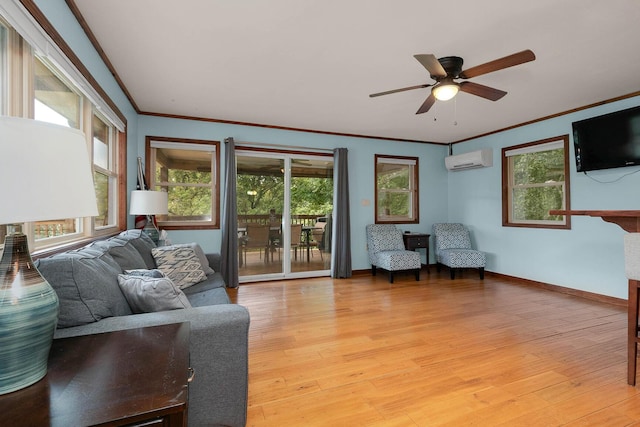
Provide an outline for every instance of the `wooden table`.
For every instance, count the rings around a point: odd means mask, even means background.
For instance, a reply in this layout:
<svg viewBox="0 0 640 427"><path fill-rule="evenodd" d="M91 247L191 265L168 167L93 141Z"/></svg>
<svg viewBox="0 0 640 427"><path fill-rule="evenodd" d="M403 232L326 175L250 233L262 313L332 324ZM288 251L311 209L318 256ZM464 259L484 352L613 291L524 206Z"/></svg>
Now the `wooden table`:
<svg viewBox="0 0 640 427"><path fill-rule="evenodd" d="M628 280L628 369L628 384L635 385L636 381L637 346L640 342L640 338L638 335L638 318L640 305L639 296L640 280ZM605 221L617 224L624 230L628 232L640 232L640 210L565 210L551 210L550 215L585 215L595 217L600 217Z"/></svg>
<svg viewBox="0 0 640 427"><path fill-rule="evenodd" d="M48 372L44 379L24 389L0 396L0 412L3 426L50 426L54 427L85 426L187 426L187 418L189 363L189 323L181 323L54 340L50 353Z"/></svg>
<svg viewBox="0 0 640 427"><path fill-rule="evenodd" d="M412 251L417 250L423 248L426 250L426 263L422 266L426 266L427 272L430 273L429 268L429 240L430 234L418 233L403 233L403 237L405 248Z"/></svg>
<svg viewBox="0 0 640 427"><path fill-rule="evenodd" d="M630 232L640 232L640 210L552 210L548 212L552 215L572 215L585 216L600 217L605 221L617 224L624 230Z"/></svg>

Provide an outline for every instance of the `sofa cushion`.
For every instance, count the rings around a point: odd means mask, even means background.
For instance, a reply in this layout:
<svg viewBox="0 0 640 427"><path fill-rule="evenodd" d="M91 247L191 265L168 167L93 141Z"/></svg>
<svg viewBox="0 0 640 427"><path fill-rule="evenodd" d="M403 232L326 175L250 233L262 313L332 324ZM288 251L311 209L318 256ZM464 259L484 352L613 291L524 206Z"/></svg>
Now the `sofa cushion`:
<svg viewBox="0 0 640 427"><path fill-rule="evenodd" d="M107 317L133 314L118 285L117 276L121 271L119 266L108 253L104 253L96 248L89 247L63 253L37 260L35 264L40 272L56 291L59 301L58 328L63 328L95 322Z"/></svg>
<svg viewBox="0 0 640 427"><path fill-rule="evenodd" d="M157 246L150 237L139 229L131 229L121 232L117 237L120 239L130 242L137 250L143 259L147 269L152 269L156 268L155 261L150 251Z"/></svg>
<svg viewBox="0 0 640 427"><path fill-rule="evenodd" d="M200 292L206 291L210 289L221 288L225 288L226 285L222 276L220 273L215 273L212 275L207 275L206 279L191 286L183 290L187 296Z"/></svg>
<svg viewBox="0 0 640 427"><path fill-rule="evenodd" d="M471 245L470 236L468 232L455 231L442 231L438 233L437 240L437 250L450 249L471 249Z"/></svg>
<svg viewBox="0 0 640 427"><path fill-rule="evenodd" d="M118 282L131 308L134 313L141 313L161 311L177 309L190 308L191 304L185 295L169 278L165 277L155 278L156 277L128 275L120 274L118 277Z"/></svg>
<svg viewBox="0 0 640 427"><path fill-rule="evenodd" d="M206 279L206 275L202 269L201 264L192 248L188 247L180 247L166 246L152 249L152 254L155 260L157 267L180 288L183 289Z"/></svg>
<svg viewBox="0 0 640 427"><path fill-rule="evenodd" d="M121 270L119 273L133 269L142 269L146 268L146 263L131 241L127 241L116 236L109 239L92 243L87 247L94 247L109 253L119 266Z"/></svg>
<svg viewBox="0 0 640 427"><path fill-rule="evenodd" d="M213 289L210 289L204 292L201 292L194 294L188 296L189 301L193 307L199 307L215 305L220 304L229 304L230 300L224 288L217 288Z"/></svg>

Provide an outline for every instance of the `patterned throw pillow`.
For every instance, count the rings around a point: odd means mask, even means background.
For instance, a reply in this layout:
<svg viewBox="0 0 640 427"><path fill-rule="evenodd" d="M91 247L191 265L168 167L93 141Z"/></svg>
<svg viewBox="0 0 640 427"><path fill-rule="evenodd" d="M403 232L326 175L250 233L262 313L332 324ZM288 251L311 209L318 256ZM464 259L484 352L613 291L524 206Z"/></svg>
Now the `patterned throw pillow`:
<svg viewBox="0 0 640 427"><path fill-rule="evenodd" d="M198 243L187 243L185 244L175 244L171 246L176 247L189 247L193 249L201 264L201 268L207 275L216 273L209 265L208 258L207 260L206 255L203 250Z"/></svg>
<svg viewBox="0 0 640 427"><path fill-rule="evenodd" d="M152 254L158 268L182 290L194 284L206 279L206 275L202 269L201 264L193 249L189 247L175 247L170 246L164 247L152 248Z"/></svg>

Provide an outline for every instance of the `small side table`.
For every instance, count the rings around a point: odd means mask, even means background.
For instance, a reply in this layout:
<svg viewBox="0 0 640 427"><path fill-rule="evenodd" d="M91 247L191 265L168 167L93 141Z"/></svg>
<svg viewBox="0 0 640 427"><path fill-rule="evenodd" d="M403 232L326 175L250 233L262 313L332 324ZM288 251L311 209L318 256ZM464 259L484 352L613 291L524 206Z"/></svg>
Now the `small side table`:
<svg viewBox="0 0 640 427"><path fill-rule="evenodd" d="M189 370L189 345L190 323L181 323L58 339L54 340L51 348L47 375L40 381L24 389L0 396L0 410L4 425L47 426L55 427L82 426L187 426L187 418Z"/></svg>
<svg viewBox="0 0 640 427"><path fill-rule="evenodd" d="M403 237L405 248L412 251L424 248L426 251L426 263L422 266L426 266L427 272L430 273L429 268L429 240L430 234L418 233L403 233Z"/></svg>

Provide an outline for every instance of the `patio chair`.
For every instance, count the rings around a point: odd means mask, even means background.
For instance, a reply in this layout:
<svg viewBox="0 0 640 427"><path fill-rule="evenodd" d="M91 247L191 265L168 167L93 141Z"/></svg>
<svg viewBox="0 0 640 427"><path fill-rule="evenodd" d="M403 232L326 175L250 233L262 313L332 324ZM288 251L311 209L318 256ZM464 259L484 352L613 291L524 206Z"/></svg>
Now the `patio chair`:
<svg viewBox="0 0 640 427"><path fill-rule="evenodd" d="M264 225L248 223L246 229L246 233L243 237L241 247L244 254L244 263L246 266L246 254L249 249L259 249L261 258L263 249L265 254L264 263L268 262L269 258L270 242L270 225Z"/></svg>
<svg viewBox="0 0 640 427"><path fill-rule="evenodd" d="M291 240L291 247L294 251L294 259L298 260L297 259L298 255L298 249L302 249L302 242L301 238L302 234L302 224L291 224L291 234L290 232Z"/></svg>
<svg viewBox="0 0 640 427"><path fill-rule="evenodd" d="M376 269L379 268L389 271L389 283L394 283L394 273L398 271L410 271L415 273L416 280L419 280L419 276L421 267L421 258L418 252L406 250L404 244L401 230L392 224L370 224L366 226L367 245L369 258L372 270L372 275L376 276Z"/></svg>
<svg viewBox="0 0 640 427"><path fill-rule="evenodd" d="M484 252L472 249L469 230L462 224L458 223L435 223L433 227L436 263L437 271L440 271L440 266L443 265L449 267L451 280L455 278L455 273L456 269L469 268L478 268L480 279L484 279L484 269L486 262L486 257Z"/></svg>
<svg viewBox="0 0 640 427"><path fill-rule="evenodd" d="M323 261L324 241L324 237L326 222L316 222L313 229L311 231L311 240L308 244L313 248L317 248ZM313 254L313 250L311 253Z"/></svg>

